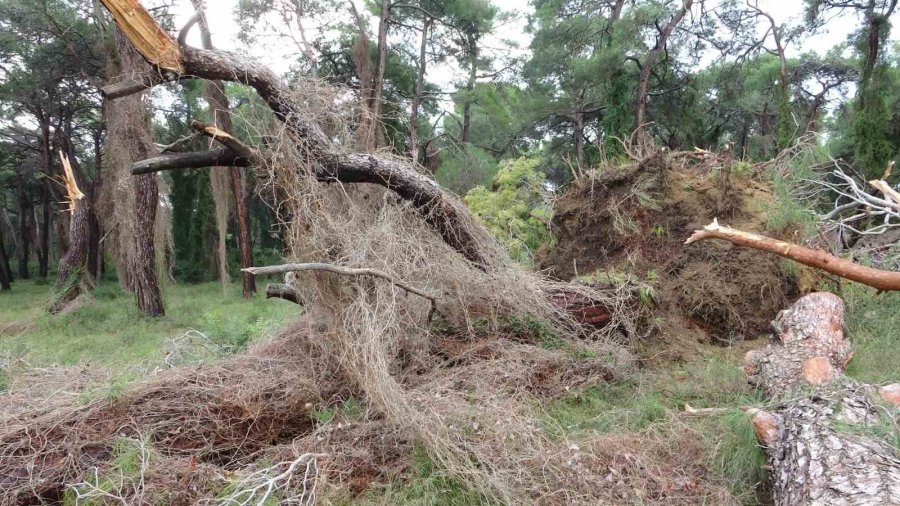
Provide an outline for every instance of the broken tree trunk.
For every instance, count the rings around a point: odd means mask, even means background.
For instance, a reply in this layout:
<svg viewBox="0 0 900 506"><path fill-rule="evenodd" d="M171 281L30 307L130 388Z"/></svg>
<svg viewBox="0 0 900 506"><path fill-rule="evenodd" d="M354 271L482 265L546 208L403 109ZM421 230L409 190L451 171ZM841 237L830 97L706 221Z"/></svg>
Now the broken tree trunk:
<svg viewBox="0 0 900 506"><path fill-rule="evenodd" d="M808 266L817 268L838 276L870 286L883 291L900 290L900 272L885 271L864 266L835 256L821 250L817 250L720 225L716 219L701 230L696 231L686 240L685 244L711 239L722 239L739 246L747 247L775 254Z"/></svg>
<svg viewBox="0 0 900 506"><path fill-rule="evenodd" d="M900 454L878 430L895 424L900 403L900 383L882 387L859 383L844 376L845 366L852 356L851 346L843 337L844 304L835 294L820 292L804 296L773 322L774 339L766 348L749 352L745 358L745 371L751 383L760 387L775 404L772 410L750 410L757 436L765 448L772 471L775 504L779 506L798 505L869 505L900 504Z"/></svg>
<svg viewBox="0 0 900 506"><path fill-rule="evenodd" d="M290 91L273 72L256 62L236 54L181 46L155 22L137 0L101 0L124 33L155 34L154 38L144 37L131 39L133 45L157 68L154 75L130 78L103 88L103 93L110 99L127 96L168 80L193 77L211 80L234 81L253 87L287 129L295 143L316 162L314 166L319 181L337 181L345 183L370 183L385 187L411 203L447 244L478 266L487 266L492 262L479 245L478 239L457 199L443 190L432 180L420 174L407 164L387 156L370 154L343 154L338 152L323 131L303 113L303 104L292 99ZM227 148L202 153L170 154L135 164L133 172L137 174L180 168L193 168L215 166L247 166L249 162ZM177 55L177 61L171 60L170 55Z"/></svg>
<svg viewBox="0 0 900 506"><path fill-rule="evenodd" d="M68 196L68 210L72 216L69 222L69 232L70 244L65 254L60 260L57 278L54 288L56 292L55 297L49 308L49 312L53 314L60 312L81 294L83 284L90 281L87 271L88 248L90 236L89 232L91 216L89 202L79 188L75 178L74 173L67 156L60 151L60 157L64 173L63 180Z"/></svg>

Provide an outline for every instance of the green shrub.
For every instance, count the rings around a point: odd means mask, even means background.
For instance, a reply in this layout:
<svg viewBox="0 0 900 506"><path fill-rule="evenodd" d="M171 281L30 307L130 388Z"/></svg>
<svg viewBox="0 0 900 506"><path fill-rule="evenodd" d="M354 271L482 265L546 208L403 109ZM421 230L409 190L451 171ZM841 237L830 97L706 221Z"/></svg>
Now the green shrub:
<svg viewBox="0 0 900 506"><path fill-rule="evenodd" d="M552 216L552 211L546 195L546 177L536 169L539 162L536 158L522 158L504 161L494 178L490 189L480 186L470 190L463 199L474 214L480 218L492 233L507 249L515 260L525 263L530 263L534 252L543 245L551 244L552 237L547 226Z"/></svg>

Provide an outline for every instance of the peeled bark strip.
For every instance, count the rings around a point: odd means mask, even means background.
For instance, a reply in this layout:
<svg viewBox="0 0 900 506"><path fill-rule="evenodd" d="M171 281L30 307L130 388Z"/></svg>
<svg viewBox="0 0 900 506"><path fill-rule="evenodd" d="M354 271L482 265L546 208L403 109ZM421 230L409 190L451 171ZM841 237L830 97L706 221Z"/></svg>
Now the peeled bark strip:
<svg viewBox="0 0 900 506"><path fill-rule="evenodd" d="M773 322L774 340L766 348L749 352L745 358L745 370L752 384L757 384L773 401L780 401L772 411L751 410L752 418L759 441L765 446L772 477L776 505L873 505L900 504L900 456L897 449L872 429L885 424L885 417L896 418L900 402L893 393L900 389L898 384L880 388L854 381L844 376L845 366L852 356L851 346L843 337L844 305L840 298L830 293L818 292L803 297Z"/></svg>
<svg viewBox="0 0 900 506"><path fill-rule="evenodd" d="M692 234L685 244L711 239L722 239L739 246L747 247L775 254L808 266L817 268L838 276L870 286L883 291L900 290L900 272L885 271L860 265L830 254L821 250L817 250L720 225L716 219L710 224Z"/></svg>

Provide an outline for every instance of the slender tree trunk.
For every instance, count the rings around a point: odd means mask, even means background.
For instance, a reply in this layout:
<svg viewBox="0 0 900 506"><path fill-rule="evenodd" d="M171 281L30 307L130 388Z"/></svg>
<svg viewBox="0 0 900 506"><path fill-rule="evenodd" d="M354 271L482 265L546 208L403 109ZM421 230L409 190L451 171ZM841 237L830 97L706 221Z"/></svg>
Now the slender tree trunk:
<svg viewBox="0 0 900 506"><path fill-rule="evenodd" d="M373 91L373 81L369 49L370 41L367 33L365 21L356 9L352 0L348 0L349 7L357 25L357 37L353 47L353 57L355 68L360 85L359 94L361 98L360 116L358 121L357 140L360 145L366 148L371 148L373 144L372 132L373 124L372 112L369 106L369 101Z"/></svg>
<svg viewBox="0 0 900 506"><path fill-rule="evenodd" d="M427 61L427 49L428 33L434 20L423 14L423 24L420 45L419 57L414 95L412 99L409 123L410 137L410 144L409 153L410 157L414 162L418 162L420 157L419 124L419 108L423 98L425 77Z"/></svg>
<svg viewBox="0 0 900 506"><path fill-rule="evenodd" d="M102 227L96 209L102 185L102 150L101 141L102 131L97 131L94 136L94 150L95 156L94 160L95 174L87 195L89 199L91 208L89 230L90 234L89 238L87 268L89 274L95 279L99 279L101 274L102 250L100 242L102 235Z"/></svg>
<svg viewBox="0 0 900 506"><path fill-rule="evenodd" d="M10 267L3 235L3 227L1 222L0 225L0 290L10 290L12 279L12 272Z"/></svg>
<svg viewBox="0 0 900 506"><path fill-rule="evenodd" d="M661 30L656 39L656 43L649 53L641 69L635 105L635 109L636 129L642 130L645 120L646 109L649 86L649 82L652 71L657 62L659 55L665 47L668 39L676 27L682 20L693 4L693 0L683 0L682 8L678 10L665 27Z"/></svg>
<svg viewBox="0 0 900 506"><path fill-rule="evenodd" d="M576 100L574 115L573 141L576 153L576 166L580 174L584 169L584 136L585 118L583 104L583 90L580 91Z"/></svg>
<svg viewBox="0 0 900 506"><path fill-rule="evenodd" d="M250 298L256 291L255 279L254 275L242 270L253 266L252 251L247 204L244 194L244 187L243 180L240 170L236 167L229 167L228 174L236 212L236 219L238 230L238 240L241 256L242 293L244 298ZM205 88L206 97L209 104L214 127L231 134L233 129L228 98L222 81L206 81ZM200 14L199 25L201 32L202 44L205 49L214 49L208 24L204 13ZM201 0L192 0L194 7L199 10L202 6ZM299 26L302 12L296 5ZM225 237L219 237L220 247L224 248ZM226 261L224 268L227 268L227 258L220 257L220 262ZM214 169L211 175L215 177L220 171ZM304 47L310 50L306 45L304 36ZM314 59L310 62L314 65Z"/></svg>
<svg viewBox="0 0 900 506"><path fill-rule="evenodd" d="M18 204L19 224L19 254L18 277L22 279L28 279L30 276L28 265L30 256L30 249L31 235L29 226L31 221L32 207L23 181L19 186Z"/></svg>
<svg viewBox="0 0 900 506"><path fill-rule="evenodd" d="M40 228L40 245L38 251L39 277L45 280L48 275L50 252L50 237L52 214L51 202L52 192L49 187L50 182L45 180L41 190L42 208L42 212Z"/></svg>
<svg viewBox="0 0 900 506"><path fill-rule="evenodd" d="M372 94L369 101L373 124L371 126L372 132L373 147L377 148L381 146L384 139L382 121L384 76L387 59L388 45L387 38L391 17L392 0L381 0L381 13L378 31L377 51L378 57L373 75Z"/></svg>
<svg viewBox="0 0 900 506"><path fill-rule="evenodd" d="M473 95L477 77L477 65L479 53L477 44L477 40L469 40L471 49L469 71L466 87L467 92L467 96L463 106L463 122L460 140L463 143L468 143L470 137L471 115L471 107L473 100Z"/></svg>

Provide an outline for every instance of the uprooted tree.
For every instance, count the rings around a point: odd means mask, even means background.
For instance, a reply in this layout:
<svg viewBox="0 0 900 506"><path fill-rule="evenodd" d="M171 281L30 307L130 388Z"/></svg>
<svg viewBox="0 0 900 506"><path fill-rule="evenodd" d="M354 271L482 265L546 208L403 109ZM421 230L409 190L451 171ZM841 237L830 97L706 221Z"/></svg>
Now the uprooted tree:
<svg viewBox="0 0 900 506"><path fill-rule="evenodd" d="M765 447L771 468L776 504L780 506L803 504L851 504L868 505L897 504L900 500L900 457L895 448L878 429L896 430L897 411L900 406L900 383L883 386L864 384L844 376L844 369L852 357L851 345L843 336L844 305L840 298L830 293L818 292L803 297L773 322L774 340L765 348L751 351L746 355L744 369L752 384L758 385L773 402L770 408L750 410L758 439Z"/></svg>
<svg viewBox="0 0 900 506"><path fill-rule="evenodd" d="M177 475L180 483L203 479L233 462L267 462L272 451L303 447L305 466L330 443L319 439L309 413L351 397L366 405L365 423L382 435L371 444L407 448L419 441L441 467L485 495L509 503L532 503L560 492L593 503L608 491L588 485L599 478L600 469L573 476L561 455L570 451L563 441L553 441L525 414L522 395L531 395L548 382L568 386L615 378L620 362L632 364L628 353L595 334L607 331L623 338L633 335L632 293L549 281L519 268L457 199L418 171L413 163L381 154L354 153L353 128L333 126L349 116L336 98L342 93L308 82L312 90L286 88L269 70L232 54L180 46L135 0L102 0L124 35L155 66L146 73L134 73L104 89L112 103L162 82L191 77L235 81L254 87L278 121L264 120L255 125L267 140L257 149L215 127L194 123L191 127L222 145L201 153L168 153L133 163L136 175L174 168L251 166L287 230L287 260L301 264L283 268L298 271L288 288L305 306L303 320L272 342L211 366L179 369L131 388L120 400L99 400L88 405L27 406L24 412L0 413L0 482L14 501L55 500L68 490L88 497L99 485L98 469L108 469L112 446L123 437L160 450L154 470ZM498 330L502 316L526 317L542 330L517 341L481 337L494 352L465 359L450 368L441 340L460 342L458 335L476 336L485 323ZM355 471L350 452L334 451L311 480L294 480L294 499L311 504L317 483ZM208 497L209 486L166 487L167 501L191 503ZM124 502L139 501L145 488L173 483L150 477L139 486L116 491ZM566 342L565 350L540 348L541 331ZM456 334L445 337L431 325L435 313ZM330 267L306 271L311 262ZM253 486L234 484L236 494Z"/></svg>

